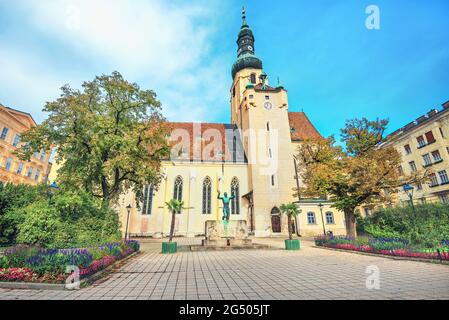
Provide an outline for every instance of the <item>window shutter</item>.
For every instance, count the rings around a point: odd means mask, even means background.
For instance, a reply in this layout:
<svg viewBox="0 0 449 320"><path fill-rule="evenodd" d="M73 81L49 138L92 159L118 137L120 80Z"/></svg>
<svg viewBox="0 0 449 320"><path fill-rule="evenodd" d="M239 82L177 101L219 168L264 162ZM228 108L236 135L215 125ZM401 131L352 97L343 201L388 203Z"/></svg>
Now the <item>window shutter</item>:
<svg viewBox="0 0 449 320"><path fill-rule="evenodd" d="M435 141L435 139L432 131L430 131L425 134L427 142L428 143L436 142Z"/></svg>

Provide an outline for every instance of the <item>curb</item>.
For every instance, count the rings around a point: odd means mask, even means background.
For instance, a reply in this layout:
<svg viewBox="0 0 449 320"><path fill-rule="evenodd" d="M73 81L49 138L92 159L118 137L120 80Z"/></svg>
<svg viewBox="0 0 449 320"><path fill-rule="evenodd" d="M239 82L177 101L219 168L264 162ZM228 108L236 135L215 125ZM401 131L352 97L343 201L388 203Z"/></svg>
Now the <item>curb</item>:
<svg viewBox="0 0 449 320"><path fill-rule="evenodd" d="M449 261L441 261L437 260L416 258L410 257L406 257L392 256L374 253L362 252L357 251L326 247L318 246L314 245L313 248L323 249L326 250L342 252L355 254L369 256L384 258L395 260L409 261L416 262L421 262L435 264L444 265L448 265L449 267Z"/></svg>
<svg viewBox="0 0 449 320"><path fill-rule="evenodd" d="M21 282L0 282L0 289L20 289L43 290L47 290L60 291L67 290L65 284L55 284L43 283ZM85 278L80 281L80 287L82 288L93 283L103 277L105 274L110 272L120 264L125 262L130 259L142 253L140 250L124 258L115 262L109 266Z"/></svg>
<svg viewBox="0 0 449 320"><path fill-rule="evenodd" d="M44 290L48 290L61 291L66 290L65 288L65 284L55 284L41 283L11 282L0 282L0 288L3 289L19 289Z"/></svg>

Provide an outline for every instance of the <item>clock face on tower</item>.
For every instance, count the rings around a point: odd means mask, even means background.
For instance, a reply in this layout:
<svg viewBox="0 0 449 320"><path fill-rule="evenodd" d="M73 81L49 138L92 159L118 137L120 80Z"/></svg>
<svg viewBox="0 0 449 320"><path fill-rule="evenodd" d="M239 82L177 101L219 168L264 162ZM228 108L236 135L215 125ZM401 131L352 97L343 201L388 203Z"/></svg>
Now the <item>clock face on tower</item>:
<svg viewBox="0 0 449 320"><path fill-rule="evenodd" d="M272 104L269 102L265 102L264 107L266 108L264 109L271 110L272 108Z"/></svg>

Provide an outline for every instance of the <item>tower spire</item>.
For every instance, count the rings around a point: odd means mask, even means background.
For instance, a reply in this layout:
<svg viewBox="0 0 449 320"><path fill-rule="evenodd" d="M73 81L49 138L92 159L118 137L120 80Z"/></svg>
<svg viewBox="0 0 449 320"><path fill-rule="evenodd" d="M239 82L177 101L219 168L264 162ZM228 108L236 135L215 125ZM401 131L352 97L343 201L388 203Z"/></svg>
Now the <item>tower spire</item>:
<svg viewBox="0 0 449 320"><path fill-rule="evenodd" d="M248 25L246 19L246 14L244 5L242 5L242 28L247 27L248 27Z"/></svg>
<svg viewBox="0 0 449 320"><path fill-rule="evenodd" d="M240 31L238 35L237 44L238 48L237 53L237 60L234 64L232 70L232 75L233 80L237 72L243 69L248 68L262 69L262 61L255 56L255 46L254 48L255 39L253 33L248 24L246 18L246 11L244 6L242 6L242 25Z"/></svg>

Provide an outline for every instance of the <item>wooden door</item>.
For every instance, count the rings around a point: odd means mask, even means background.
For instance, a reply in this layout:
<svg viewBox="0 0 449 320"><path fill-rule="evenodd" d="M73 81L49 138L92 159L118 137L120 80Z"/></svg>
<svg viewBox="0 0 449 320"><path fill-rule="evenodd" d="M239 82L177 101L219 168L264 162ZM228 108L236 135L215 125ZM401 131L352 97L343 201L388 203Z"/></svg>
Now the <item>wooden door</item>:
<svg viewBox="0 0 449 320"><path fill-rule="evenodd" d="M275 233L281 233L281 222L280 215L272 215L271 218L272 228L272 232Z"/></svg>

